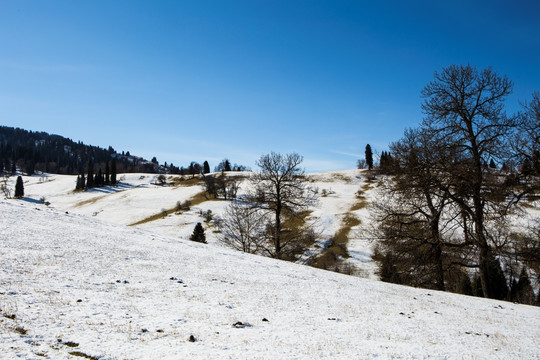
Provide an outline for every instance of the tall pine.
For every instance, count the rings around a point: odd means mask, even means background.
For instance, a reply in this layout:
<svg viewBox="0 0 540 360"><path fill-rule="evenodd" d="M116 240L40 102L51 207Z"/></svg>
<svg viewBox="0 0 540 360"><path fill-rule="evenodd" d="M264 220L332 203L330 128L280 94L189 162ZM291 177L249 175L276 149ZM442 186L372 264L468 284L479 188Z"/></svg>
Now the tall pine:
<svg viewBox="0 0 540 360"><path fill-rule="evenodd" d="M207 243L205 233L201 223L199 223L201 222L197 223L194 229L193 233L190 238L191 241L199 242L203 243Z"/></svg>
<svg viewBox="0 0 540 360"><path fill-rule="evenodd" d="M372 150L370 144L367 144L365 150L365 156L366 164L368 165L368 169L371 170L372 170L373 166L373 157Z"/></svg>
<svg viewBox="0 0 540 360"><path fill-rule="evenodd" d="M15 192L15 198L20 198L24 197L24 189L23 180L21 176L18 176L16 181Z"/></svg>

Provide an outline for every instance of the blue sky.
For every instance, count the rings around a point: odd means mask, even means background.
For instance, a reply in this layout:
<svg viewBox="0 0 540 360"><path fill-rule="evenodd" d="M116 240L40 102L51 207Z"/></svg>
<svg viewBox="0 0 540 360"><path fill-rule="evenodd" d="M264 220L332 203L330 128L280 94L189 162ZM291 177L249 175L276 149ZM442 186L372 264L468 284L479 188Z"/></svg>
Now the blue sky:
<svg viewBox="0 0 540 360"><path fill-rule="evenodd" d="M405 128L417 126L422 119L420 90L433 78L433 73L451 64L471 64L481 68L491 66L497 73L507 75L514 83L514 92L507 102L508 112L519 110L519 101L528 101L533 91L540 90L540 1L261 1L0 1L0 124L59 134L86 143L116 149L184 167L192 161L209 161L212 168L223 158L255 168L255 161L263 154L273 151L284 153L297 152L304 156L304 166L308 172L354 168L368 142L377 153L386 149L389 143L399 139Z"/></svg>

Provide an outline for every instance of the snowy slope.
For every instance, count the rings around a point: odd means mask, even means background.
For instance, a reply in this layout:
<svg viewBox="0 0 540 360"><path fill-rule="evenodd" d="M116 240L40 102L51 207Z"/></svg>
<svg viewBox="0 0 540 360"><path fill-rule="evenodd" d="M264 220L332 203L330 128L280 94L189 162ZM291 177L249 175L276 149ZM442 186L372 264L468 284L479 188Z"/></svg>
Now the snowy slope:
<svg viewBox="0 0 540 360"><path fill-rule="evenodd" d="M119 176L121 181L119 186L99 188L81 192L73 192L76 181L76 176L44 174L24 178L26 200L38 201L43 198L53 207L63 211L84 215L116 224L129 225L166 210L174 208L177 202L184 202L204 190L201 185L182 186L164 186L156 185L156 174L124 174ZM357 170L350 170L306 175L310 185L318 189L320 195L318 203L311 209L310 221L320 235L320 246L312 250L316 252L325 247L324 243L330 239L340 227L345 214L355 214L365 225L368 216L367 209L351 210L352 206L358 202L356 195L357 191L365 187L365 172ZM210 210L217 217L222 215L229 202L221 200L209 200L192 207L190 211L170 215L136 226L167 236L188 239L196 223L205 221L200 212ZM350 234L350 240L348 247L351 258L347 260L361 270L363 276L374 278L375 265L371 258L371 249L373 244L368 241L362 231L362 226L357 226ZM205 223L208 242L218 246L217 235L212 228L212 224ZM241 184L239 195L248 190L249 182L245 181ZM10 180L10 187L14 189L15 175ZM370 201L371 191L366 191L365 195Z"/></svg>
<svg viewBox="0 0 540 360"><path fill-rule="evenodd" d="M338 274L262 257L247 255L214 246L195 243L150 232L140 228L123 226L25 201L0 201L0 358L5 359L71 359L70 353L101 359L186 359L190 358L237 359L302 359L409 358L540 359L540 308L440 292L405 287ZM189 342L191 334L196 342Z"/></svg>

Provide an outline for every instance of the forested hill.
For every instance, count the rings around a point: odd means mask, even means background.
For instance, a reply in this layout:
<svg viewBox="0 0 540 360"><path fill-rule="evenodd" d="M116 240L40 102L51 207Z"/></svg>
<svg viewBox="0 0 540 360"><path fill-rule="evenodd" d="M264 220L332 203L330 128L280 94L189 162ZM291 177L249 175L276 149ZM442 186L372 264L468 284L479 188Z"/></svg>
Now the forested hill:
<svg viewBox="0 0 540 360"><path fill-rule="evenodd" d="M0 126L0 172L10 172L21 171L30 175L37 171L61 174L81 174L85 172L87 164L90 160L98 167L105 167L106 162L116 159L118 172L155 172L160 168L155 157L152 162L132 155L128 152L117 153L111 146L107 149L89 145L60 136L43 132L28 131L24 129Z"/></svg>

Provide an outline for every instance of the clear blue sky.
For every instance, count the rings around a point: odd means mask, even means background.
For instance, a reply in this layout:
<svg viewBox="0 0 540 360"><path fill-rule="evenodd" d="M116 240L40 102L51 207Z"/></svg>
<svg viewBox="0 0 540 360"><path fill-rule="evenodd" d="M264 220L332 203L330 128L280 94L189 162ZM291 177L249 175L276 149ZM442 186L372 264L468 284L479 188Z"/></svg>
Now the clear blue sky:
<svg viewBox="0 0 540 360"><path fill-rule="evenodd" d="M297 152L304 156L304 166L308 172L353 168L369 142L377 153L402 136L404 128L416 126L422 120L420 91L433 77L433 73L451 64L471 64L481 68L492 66L497 73L507 75L514 83L514 92L507 102L509 112L517 111L519 102L529 100L534 90L540 90L540 2L536 1L272 1L115 1L0 1L0 124L54 133L102 147L112 146L118 150L185 166L191 161L209 161L212 168L223 158L255 168L254 161L267 152Z"/></svg>

